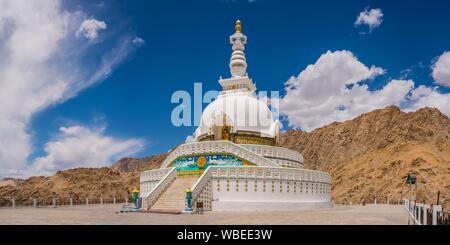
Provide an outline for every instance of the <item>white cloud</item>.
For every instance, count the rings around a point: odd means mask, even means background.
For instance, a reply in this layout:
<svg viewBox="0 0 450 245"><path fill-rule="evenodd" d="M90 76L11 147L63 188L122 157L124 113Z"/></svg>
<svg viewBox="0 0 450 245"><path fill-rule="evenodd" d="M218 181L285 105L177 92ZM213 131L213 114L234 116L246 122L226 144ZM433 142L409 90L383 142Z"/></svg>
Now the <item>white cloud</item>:
<svg viewBox="0 0 450 245"><path fill-rule="evenodd" d="M443 113L450 117L450 94L444 94L439 92L437 87L427 87L422 85L411 91L411 93L408 99L411 100L410 106L405 109L408 111L414 111L421 108L426 107L433 107L439 109Z"/></svg>
<svg viewBox="0 0 450 245"><path fill-rule="evenodd" d="M370 91L367 85L358 82L372 79L379 75L384 73L383 69L373 66L369 68L358 60L350 51L340 51L332 52L328 51L319 58L315 64L309 66L296 77L290 78L286 84L286 95L280 100L280 108L281 114L288 117L289 126L297 127L309 131L336 121L344 121L355 117L363 113L390 105L398 105L405 100L405 97L414 86L413 80L393 80L380 90Z"/></svg>
<svg viewBox="0 0 450 245"><path fill-rule="evenodd" d="M432 68L432 75L436 83L436 84L448 87L450 87L450 52L444 52L437 60L433 65Z"/></svg>
<svg viewBox="0 0 450 245"><path fill-rule="evenodd" d="M83 89L102 80L109 75L114 68L123 61L136 46L131 43L131 37L119 37L116 45L103 51L99 51L100 46L92 47L90 43L76 38L74 34L87 16L81 11L71 12L65 10L59 0L44 0L10 1L0 0L0 125L0 176L19 176L28 166L28 157L35 150L31 144L32 136L29 127L30 120L37 112L75 96ZM92 48L96 48L96 55L94 59L90 56Z"/></svg>
<svg viewBox="0 0 450 245"><path fill-rule="evenodd" d="M56 140L48 142L45 147L46 156L35 159L31 169L28 170L29 174L36 175L47 175L59 170L76 167L97 167L106 166L110 164L114 161L122 157L130 155L142 150L144 143L142 140L134 139L121 140L110 137L104 135L105 128L94 130L81 126L73 126L71 127L61 127L59 136Z"/></svg>
<svg viewBox="0 0 450 245"><path fill-rule="evenodd" d="M370 28L370 32L371 31L381 25L381 24L383 20L383 14L381 9L377 8L378 9L369 9L371 10L366 9L360 13L356 20L354 24L357 26L362 25L366 25Z"/></svg>
<svg viewBox="0 0 450 245"><path fill-rule="evenodd" d="M132 41L132 43L138 46L140 46L144 44L145 44L145 40L139 37L135 37Z"/></svg>
<svg viewBox="0 0 450 245"><path fill-rule="evenodd" d="M95 19L91 18L83 21L80 26L76 33L77 38L78 37L82 36L81 35L90 40L95 40L98 38L98 34L100 30L106 30L107 26L107 24L103 21L99 21Z"/></svg>

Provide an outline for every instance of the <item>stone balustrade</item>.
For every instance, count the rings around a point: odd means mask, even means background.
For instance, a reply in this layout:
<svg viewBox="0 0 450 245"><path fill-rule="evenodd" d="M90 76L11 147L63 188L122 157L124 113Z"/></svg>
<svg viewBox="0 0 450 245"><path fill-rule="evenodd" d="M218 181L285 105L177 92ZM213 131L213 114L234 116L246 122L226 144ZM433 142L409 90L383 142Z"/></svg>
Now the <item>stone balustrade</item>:
<svg viewBox="0 0 450 245"><path fill-rule="evenodd" d="M142 172L141 171L140 178L140 197L147 197L148 195L151 191L160 181L172 168L161 168L159 169L150 170Z"/></svg>
<svg viewBox="0 0 450 245"><path fill-rule="evenodd" d="M450 225L450 214L444 212L441 205L430 205L419 203L414 202L407 199L403 199L403 204L408 213L408 224L413 225Z"/></svg>
<svg viewBox="0 0 450 245"><path fill-rule="evenodd" d="M196 202L203 202L206 211L213 208L215 199L219 203L224 200L234 203L257 203L257 205L271 205L270 203L277 203L277 205L290 205L294 203L329 203L331 195L331 176L325 173L311 170L275 167L247 166L232 167L228 166L210 166L194 185L192 191L194 210ZM261 206L253 206L257 208L261 208Z"/></svg>
<svg viewBox="0 0 450 245"><path fill-rule="evenodd" d="M170 168L170 169L166 174L157 184L146 196L143 196L142 201L142 207L147 208L147 209L151 207L171 184L176 178L176 169L174 168ZM143 184L141 182L141 188L143 188ZM144 182L144 186L146 185L145 184L150 182Z"/></svg>
<svg viewBox="0 0 450 245"><path fill-rule="evenodd" d="M304 160L302 154L296 151L287 148L263 145L245 144L238 145L249 150L257 154L270 159L271 161L275 162L284 167L303 168Z"/></svg>
<svg viewBox="0 0 450 245"><path fill-rule="evenodd" d="M163 162L162 167L164 168L169 166L173 162L180 157L196 155L209 154L231 154L239 158L244 159L257 165L261 166L280 167L280 165L264 157L241 146L233 143L229 141L205 141L203 142L187 143L179 146L169 154Z"/></svg>

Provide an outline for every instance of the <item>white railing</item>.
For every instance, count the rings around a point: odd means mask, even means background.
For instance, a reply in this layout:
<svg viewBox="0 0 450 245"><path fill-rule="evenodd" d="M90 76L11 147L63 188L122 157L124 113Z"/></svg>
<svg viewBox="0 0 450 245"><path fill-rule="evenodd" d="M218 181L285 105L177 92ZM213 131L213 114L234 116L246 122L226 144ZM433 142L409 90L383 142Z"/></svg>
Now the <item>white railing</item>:
<svg viewBox="0 0 450 245"><path fill-rule="evenodd" d="M140 174L140 196L143 197L147 197L148 195L153 189L160 181L171 169L172 168L165 168L161 169L158 169L145 171Z"/></svg>
<svg viewBox="0 0 450 245"><path fill-rule="evenodd" d="M147 197L143 198L144 201L143 206L144 209L150 209L156 202L162 194L173 182L176 178L176 170L175 168L171 168L171 169L161 180L152 190Z"/></svg>
<svg viewBox="0 0 450 245"><path fill-rule="evenodd" d="M436 225L440 224L439 219L442 219L443 211L441 205L428 205L414 202L407 199L403 199L403 204L405 208L408 213L408 220L409 224L418 225L429 225L427 224Z"/></svg>
<svg viewBox="0 0 450 245"><path fill-rule="evenodd" d="M232 178L245 179L279 180L301 181L327 184L330 188L326 191L331 191L331 176L326 173L312 170L298 169L293 169L278 167L245 166L209 166L197 181L192 188L192 205L194 205L206 186L212 179L221 178L228 179ZM209 196L204 198L210 198L206 201L211 201L212 197L210 194Z"/></svg>
<svg viewBox="0 0 450 245"><path fill-rule="evenodd" d="M166 167L178 158L184 156L190 156L198 154L230 154L235 156L246 160L260 166L280 167L280 165L266 158L240 146L229 141L207 141L203 142L187 143L179 146L169 154L163 162L162 167Z"/></svg>
<svg viewBox="0 0 450 245"><path fill-rule="evenodd" d="M404 208L405 206L407 213L408 211L408 224L418 225L422 225L421 224L417 218L416 215L416 210L415 203L408 200L404 200Z"/></svg>
<svg viewBox="0 0 450 245"><path fill-rule="evenodd" d="M251 179L274 180L286 180L312 182L331 184L331 176L326 173L318 171L302 169L297 169L278 167L245 166L235 166L231 167L225 166L212 166L211 169L213 178L242 178Z"/></svg>
<svg viewBox="0 0 450 245"><path fill-rule="evenodd" d="M148 170L140 173L140 182L153 181L158 181L162 179L171 169L172 168L159 168L161 169Z"/></svg>
<svg viewBox="0 0 450 245"><path fill-rule="evenodd" d="M294 164L290 163L288 164L294 166L287 166L290 167L303 167L303 164L304 160L302 154L296 151L287 148L263 145L245 144L238 145L255 153L264 157L279 159L285 159L294 162Z"/></svg>
<svg viewBox="0 0 450 245"><path fill-rule="evenodd" d="M210 170L214 167L208 167L206 170L200 177L196 182L192 188L192 201L191 203L194 207L191 208L195 208L195 205L194 205L202 192L205 188L211 179L212 175L212 170ZM210 200L212 199L212 196L208 196L210 197L206 197Z"/></svg>

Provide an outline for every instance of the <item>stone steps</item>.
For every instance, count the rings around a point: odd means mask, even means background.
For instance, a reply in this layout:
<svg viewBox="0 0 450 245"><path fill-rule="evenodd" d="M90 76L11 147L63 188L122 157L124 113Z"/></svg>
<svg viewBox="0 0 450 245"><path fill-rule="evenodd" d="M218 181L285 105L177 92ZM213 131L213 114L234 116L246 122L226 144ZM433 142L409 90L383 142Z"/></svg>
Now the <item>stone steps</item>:
<svg viewBox="0 0 450 245"><path fill-rule="evenodd" d="M149 213L153 213L170 214L181 214L182 212L182 211L175 209L150 209L149 211L145 211Z"/></svg>
<svg viewBox="0 0 450 245"><path fill-rule="evenodd" d="M185 209L185 193L186 189L191 188L197 180L199 178L176 178L174 182L165 191L151 208L149 211L151 212L166 213L176 213L177 211L181 211Z"/></svg>

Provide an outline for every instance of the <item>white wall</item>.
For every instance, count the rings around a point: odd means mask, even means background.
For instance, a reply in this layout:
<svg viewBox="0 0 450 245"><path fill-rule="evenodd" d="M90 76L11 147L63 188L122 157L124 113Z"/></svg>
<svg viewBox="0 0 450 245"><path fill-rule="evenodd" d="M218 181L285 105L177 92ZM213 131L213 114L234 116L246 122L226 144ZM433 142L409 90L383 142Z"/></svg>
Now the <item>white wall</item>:
<svg viewBox="0 0 450 245"><path fill-rule="evenodd" d="M240 210L254 209L258 210L265 209L275 209L279 208L296 209L316 207L330 206L331 185L326 183L303 181L269 180L257 180L217 179L212 179L212 190L213 202L212 206L213 210L242 209Z"/></svg>

